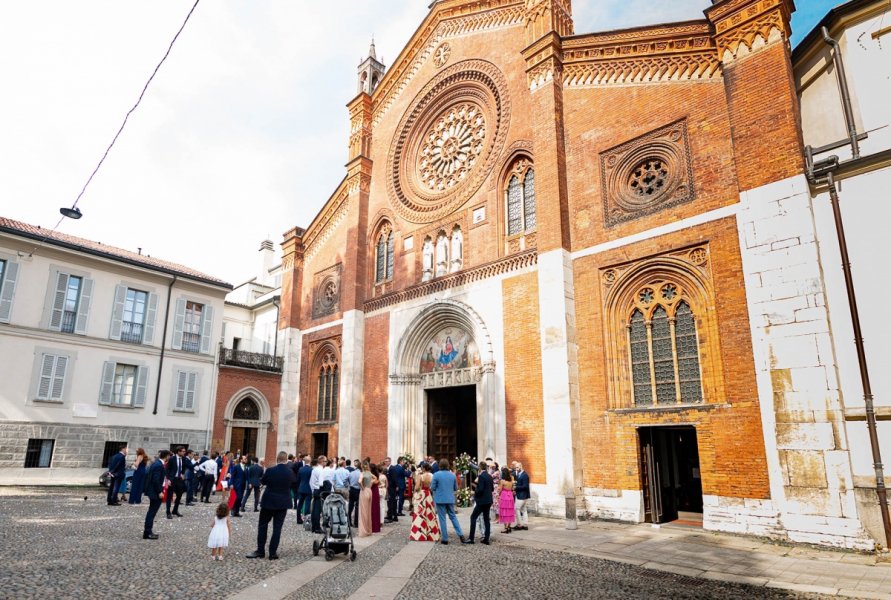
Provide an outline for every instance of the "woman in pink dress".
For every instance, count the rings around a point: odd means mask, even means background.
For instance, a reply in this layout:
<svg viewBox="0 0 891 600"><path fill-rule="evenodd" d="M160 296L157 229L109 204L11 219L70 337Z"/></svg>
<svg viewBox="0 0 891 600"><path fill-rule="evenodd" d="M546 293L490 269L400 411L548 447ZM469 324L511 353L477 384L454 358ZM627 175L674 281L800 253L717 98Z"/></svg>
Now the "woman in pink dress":
<svg viewBox="0 0 891 600"><path fill-rule="evenodd" d="M379 533L381 529L380 493L379 488L379 470L376 464L370 464L370 470L372 474L371 501L370 513L371 517L372 533Z"/></svg>
<svg viewBox="0 0 891 600"><path fill-rule="evenodd" d="M358 533L359 537L364 537L369 536L373 533L372 520L372 510L373 494L372 490L374 478L369 466L368 462L362 462L362 472L359 479L360 490L359 503Z"/></svg>
<svg viewBox="0 0 891 600"><path fill-rule="evenodd" d="M498 522L504 524L504 528L503 533L510 533L512 524L515 518L514 483L509 469L506 467L501 470L501 479L499 485L500 494L499 501L499 515Z"/></svg>

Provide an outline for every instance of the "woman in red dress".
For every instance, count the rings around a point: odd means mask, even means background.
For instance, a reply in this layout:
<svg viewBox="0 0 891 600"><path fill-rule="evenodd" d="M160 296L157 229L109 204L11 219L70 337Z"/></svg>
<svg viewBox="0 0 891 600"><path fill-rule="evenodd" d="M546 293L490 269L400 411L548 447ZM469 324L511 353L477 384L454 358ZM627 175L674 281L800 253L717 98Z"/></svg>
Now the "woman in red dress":
<svg viewBox="0 0 891 600"><path fill-rule="evenodd" d="M409 536L409 541L425 541L436 542L440 540L440 532L438 519L430 488L433 477L430 465L425 463L423 467L424 471L419 477L419 493L420 499L413 515L411 528Z"/></svg>
<svg viewBox="0 0 891 600"><path fill-rule="evenodd" d="M373 477L371 489L372 494L371 503L371 515L372 533L379 533L381 529L380 500L379 483L379 470L376 464L371 463L370 468Z"/></svg>

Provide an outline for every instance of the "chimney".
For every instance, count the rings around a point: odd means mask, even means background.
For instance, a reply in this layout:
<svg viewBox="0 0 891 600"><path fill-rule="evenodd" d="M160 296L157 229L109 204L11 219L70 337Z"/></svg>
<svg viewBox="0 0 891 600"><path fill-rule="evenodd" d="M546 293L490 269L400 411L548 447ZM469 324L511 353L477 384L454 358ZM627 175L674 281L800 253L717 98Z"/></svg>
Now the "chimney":
<svg viewBox="0 0 891 600"><path fill-rule="evenodd" d="M260 251L260 272L257 279L257 282L264 285L269 285L270 278L269 271L274 265L275 253L273 241L267 239L261 242Z"/></svg>

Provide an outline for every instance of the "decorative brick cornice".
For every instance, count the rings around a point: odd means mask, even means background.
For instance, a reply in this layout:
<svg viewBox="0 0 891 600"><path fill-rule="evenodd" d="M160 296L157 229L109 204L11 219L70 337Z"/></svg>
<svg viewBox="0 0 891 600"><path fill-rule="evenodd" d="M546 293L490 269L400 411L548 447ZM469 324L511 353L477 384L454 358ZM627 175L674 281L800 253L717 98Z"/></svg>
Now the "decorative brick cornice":
<svg viewBox="0 0 891 600"><path fill-rule="evenodd" d="M791 33L790 19L794 5L792 0L725 0L714 5L705 11L707 17L714 27L718 55L725 64L736 58L750 53L770 43L784 39L788 39Z"/></svg>
<svg viewBox="0 0 891 600"><path fill-rule="evenodd" d="M721 77L721 67L709 23L705 21L694 21L668 25L663 25L573 37L563 41L564 87L699 80L706 80Z"/></svg>
<svg viewBox="0 0 891 600"><path fill-rule="evenodd" d="M423 297L452 288L533 266L537 263L537 250L529 250L524 252L516 254L469 269L448 275L395 292L390 293L364 302L364 310L366 314L391 305Z"/></svg>
<svg viewBox="0 0 891 600"><path fill-rule="evenodd" d="M371 134L371 124L372 102L371 97L367 94L363 92L354 99L348 106L350 117L349 158L352 160L360 156L370 156Z"/></svg>
<svg viewBox="0 0 891 600"><path fill-rule="evenodd" d="M372 126L377 125L393 104L401 95L426 61L433 55L434 51L444 39L481 31L523 25L525 17L524 0L453 0L436 4L389 70L373 95L373 109Z"/></svg>
<svg viewBox="0 0 891 600"><path fill-rule="evenodd" d="M303 244L305 251L305 260L309 261L316 253L322 242L330 238L339 223L345 217L349 203L348 178L344 178L334 193L329 199L322 210L316 217L307 229L303 237Z"/></svg>

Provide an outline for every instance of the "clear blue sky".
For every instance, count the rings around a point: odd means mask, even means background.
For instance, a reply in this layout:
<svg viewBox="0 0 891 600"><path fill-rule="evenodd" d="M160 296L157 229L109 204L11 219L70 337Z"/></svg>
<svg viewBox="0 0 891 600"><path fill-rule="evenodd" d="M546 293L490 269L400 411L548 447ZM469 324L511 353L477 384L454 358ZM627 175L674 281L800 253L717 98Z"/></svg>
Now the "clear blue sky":
<svg viewBox="0 0 891 600"><path fill-rule="evenodd" d="M844 0L796 0L796 11L792 16L792 32L791 41L793 48L803 39L832 7L845 3Z"/></svg>

